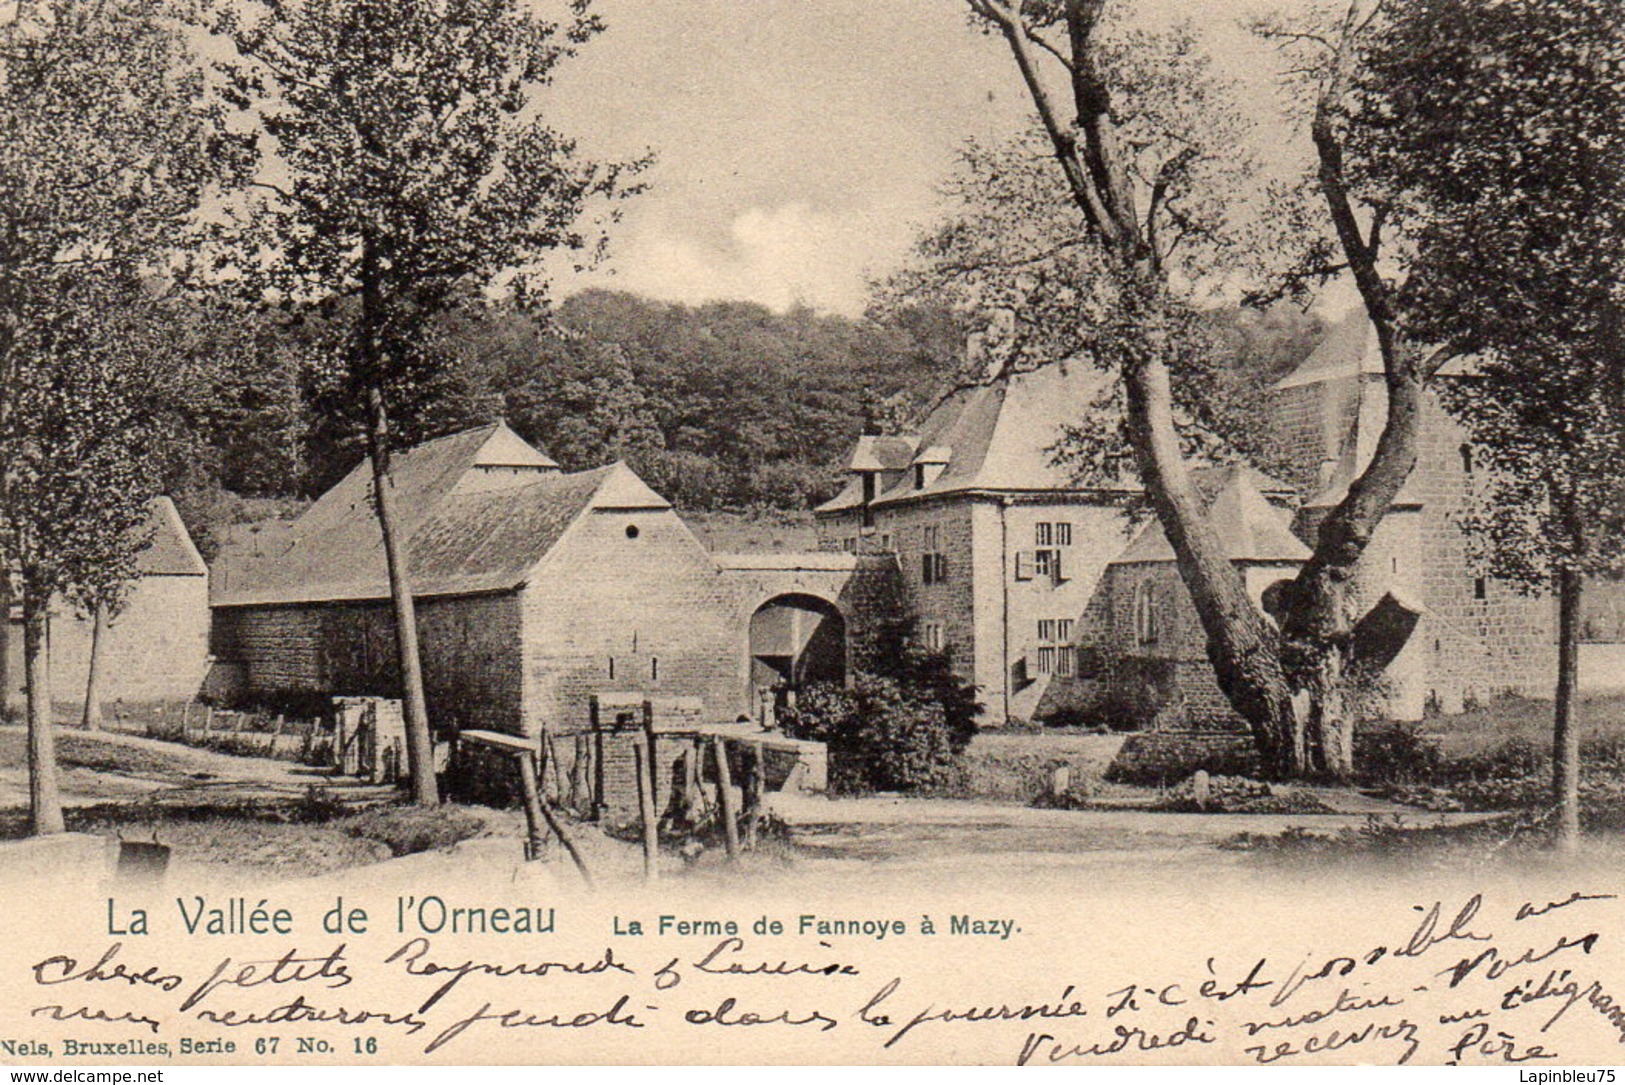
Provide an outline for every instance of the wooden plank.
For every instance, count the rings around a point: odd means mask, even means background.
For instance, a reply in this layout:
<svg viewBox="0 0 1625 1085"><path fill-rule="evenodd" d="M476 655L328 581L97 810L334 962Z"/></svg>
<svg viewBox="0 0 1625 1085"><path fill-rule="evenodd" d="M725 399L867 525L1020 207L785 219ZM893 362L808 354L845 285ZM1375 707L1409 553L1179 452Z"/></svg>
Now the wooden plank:
<svg viewBox="0 0 1625 1085"><path fill-rule="evenodd" d="M541 805L535 761L526 751L517 756L529 841L526 858L531 861L545 856L546 836L545 821Z"/></svg>
<svg viewBox="0 0 1625 1085"><path fill-rule="evenodd" d="M538 743L532 740L496 732L483 730L464 730L459 732L460 740L514 754L534 754L538 748Z"/></svg>

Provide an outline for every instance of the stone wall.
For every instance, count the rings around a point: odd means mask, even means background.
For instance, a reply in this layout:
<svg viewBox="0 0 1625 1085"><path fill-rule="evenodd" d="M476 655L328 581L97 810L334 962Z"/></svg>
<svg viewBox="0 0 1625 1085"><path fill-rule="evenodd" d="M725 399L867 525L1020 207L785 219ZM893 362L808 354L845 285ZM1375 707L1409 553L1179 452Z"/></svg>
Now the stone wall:
<svg viewBox="0 0 1625 1085"><path fill-rule="evenodd" d="M109 623L102 676L103 703L150 704L191 700L199 693L209 662L209 615L206 576L149 576L135 582L122 612ZM88 672L93 623L63 603L53 609L50 631L50 661L53 698L58 704L82 706ZM23 630L20 620L10 623L6 646L5 689L0 692L0 702L21 706L24 697Z"/></svg>
<svg viewBox="0 0 1625 1085"><path fill-rule="evenodd" d="M216 608L214 649L218 659L243 665L244 699L256 703L313 702L332 696L401 696L393 608L386 602L298 606ZM523 675L519 645L521 609L516 593L479 596L419 599L416 606L425 689L431 724L437 727L478 728L520 733L523 729L521 692Z"/></svg>
<svg viewBox="0 0 1625 1085"><path fill-rule="evenodd" d="M699 697L709 720L729 720L748 711L746 641L734 587L673 510L594 510L573 526L544 562L524 592L523 640L525 645L524 702L527 729L576 730L586 725L590 696L606 692L633 692L653 698L680 696Z"/></svg>

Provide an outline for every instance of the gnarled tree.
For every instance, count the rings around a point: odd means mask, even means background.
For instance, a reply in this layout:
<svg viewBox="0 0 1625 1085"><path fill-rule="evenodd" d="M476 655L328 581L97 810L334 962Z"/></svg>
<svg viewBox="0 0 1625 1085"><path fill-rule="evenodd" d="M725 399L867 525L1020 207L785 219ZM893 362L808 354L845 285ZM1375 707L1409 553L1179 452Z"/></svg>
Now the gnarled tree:
<svg viewBox="0 0 1625 1085"><path fill-rule="evenodd" d="M1286 41L1326 49L1311 59L1315 96L1311 129L1316 158L1315 193L1335 239L1292 274L1301 283L1349 270L1377 332L1388 391L1387 417L1373 456L1320 526L1311 557L1283 596L1280 630L1252 605L1217 539L1192 486L1177 427L1180 328L1189 307L1170 274L1168 242L1188 219L1177 201L1196 163L1217 150L1193 140L1168 145L1160 162L1143 162L1144 141L1125 139L1125 129L1157 111L1160 103L1117 75L1118 62L1104 26L1107 0L966 0L976 21L1001 36L1024 80L1069 196L1081 214L1084 240L1096 250L1108 294L1106 316L1081 310L1077 319L1098 323L1096 356L1120 372L1127 434L1138 474L1173 551L1206 636L1207 652L1221 688L1252 730L1267 774L1347 779L1353 771L1352 708L1353 574L1374 532L1415 464L1423 399L1428 380L1450 355L1450 349L1421 350L1408 334L1390 282L1380 272L1386 209L1363 204L1348 162L1349 97L1363 44L1382 6L1358 0L1330 33L1268 28Z"/></svg>

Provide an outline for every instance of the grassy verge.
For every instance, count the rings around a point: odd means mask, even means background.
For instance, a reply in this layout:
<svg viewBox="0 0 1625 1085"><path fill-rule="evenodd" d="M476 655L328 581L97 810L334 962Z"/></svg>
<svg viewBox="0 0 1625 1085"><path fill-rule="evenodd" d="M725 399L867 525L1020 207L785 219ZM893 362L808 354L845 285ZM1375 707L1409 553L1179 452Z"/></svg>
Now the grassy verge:
<svg viewBox="0 0 1625 1085"><path fill-rule="evenodd" d="M285 878L316 876L452 844L483 832L486 822L477 809L448 805L430 809L388 804L357 812L330 798L323 789L312 787L303 798L278 801L256 799L176 802L148 801L108 803L71 808L65 812L68 830L134 841L152 840L171 847L173 858L191 865ZM0 810L0 839L18 839L28 831L26 810Z"/></svg>

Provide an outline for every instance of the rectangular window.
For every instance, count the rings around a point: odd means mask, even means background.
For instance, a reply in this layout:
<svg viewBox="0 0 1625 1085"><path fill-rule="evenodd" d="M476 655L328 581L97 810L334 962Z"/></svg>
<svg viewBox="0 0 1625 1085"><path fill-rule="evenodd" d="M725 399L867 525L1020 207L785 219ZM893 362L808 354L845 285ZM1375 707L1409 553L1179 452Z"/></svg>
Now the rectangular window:
<svg viewBox="0 0 1625 1085"><path fill-rule="evenodd" d="M1020 551L1015 554L1014 571L1014 578L1019 581L1032 580L1035 576L1035 554L1031 551Z"/></svg>
<svg viewBox="0 0 1625 1085"><path fill-rule="evenodd" d="M946 582L948 569L947 556L940 551L940 538L938 526L926 526L922 534L921 573L922 582L928 585Z"/></svg>
<svg viewBox="0 0 1625 1085"><path fill-rule="evenodd" d="M884 553L891 553L894 551L892 535L889 533L881 533L879 537L879 552Z"/></svg>
<svg viewBox="0 0 1625 1085"><path fill-rule="evenodd" d="M1474 596L1475 600L1485 600L1487 597L1487 579L1484 577L1477 577L1474 581Z"/></svg>
<svg viewBox="0 0 1625 1085"><path fill-rule="evenodd" d="M1037 639L1039 643L1062 645L1071 643L1075 623L1073 619L1055 619L1039 619L1037 623Z"/></svg>
<svg viewBox="0 0 1625 1085"><path fill-rule="evenodd" d="M650 675L651 681L659 681L659 661L658 657L651 657L650 664Z"/></svg>
<svg viewBox="0 0 1625 1085"><path fill-rule="evenodd" d="M944 632L942 624L938 622L924 622L921 626L921 637L922 645L927 651L936 652L942 652L944 645Z"/></svg>
<svg viewBox="0 0 1625 1085"><path fill-rule="evenodd" d="M1040 522L1035 525L1035 546L1040 548L1065 547L1072 545L1072 523L1064 522Z"/></svg>
<svg viewBox="0 0 1625 1085"><path fill-rule="evenodd" d="M1054 646L1040 646L1037 651L1037 671L1041 674L1050 674L1055 673L1058 649Z"/></svg>
<svg viewBox="0 0 1625 1085"><path fill-rule="evenodd" d="M1033 551L1033 566L1036 577L1049 579L1058 582L1064 579L1062 568L1062 551L1052 548Z"/></svg>
<svg viewBox="0 0 1625 1085"><path fill-rule="evenodd" d="M1068 646L1063 646L1057 649L1057 675L1063 677L1073 677L1076 672L1076 650Z"/></svg>

